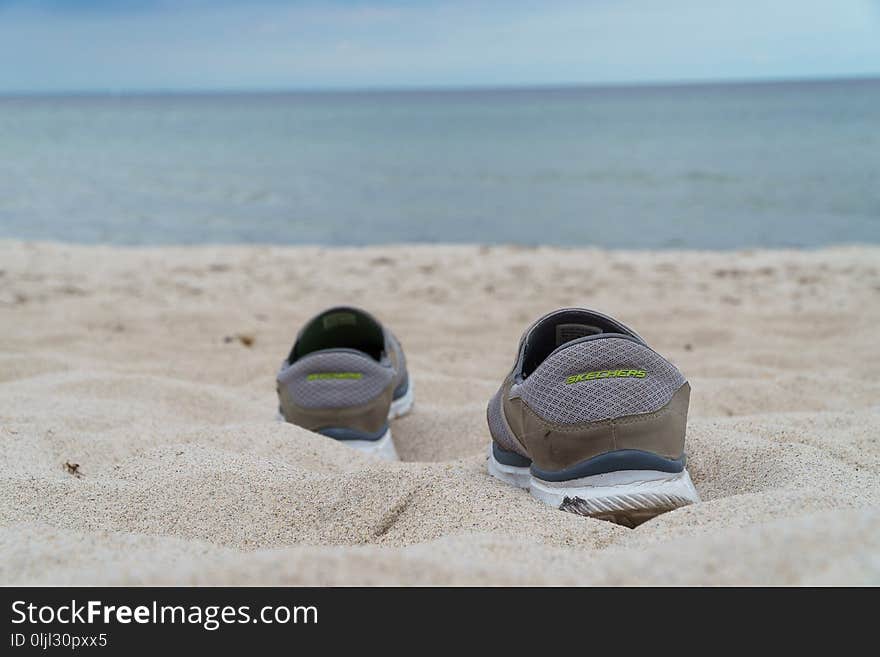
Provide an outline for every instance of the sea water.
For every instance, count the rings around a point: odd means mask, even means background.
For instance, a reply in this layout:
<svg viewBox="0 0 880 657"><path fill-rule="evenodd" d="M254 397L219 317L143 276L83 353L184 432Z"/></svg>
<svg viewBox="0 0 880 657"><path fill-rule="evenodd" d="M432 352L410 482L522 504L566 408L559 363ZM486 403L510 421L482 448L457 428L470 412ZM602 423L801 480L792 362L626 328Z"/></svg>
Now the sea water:
<svg viewBox="0 0 880 657"><path fill-rule="evenodd" d="M262 243L351 245L409 242L475 242L647 248L810 247L836 243L880 242L880 81L860 81L600 88L386 92L101 96L0 97L0 237L128 244Z"/></svg>

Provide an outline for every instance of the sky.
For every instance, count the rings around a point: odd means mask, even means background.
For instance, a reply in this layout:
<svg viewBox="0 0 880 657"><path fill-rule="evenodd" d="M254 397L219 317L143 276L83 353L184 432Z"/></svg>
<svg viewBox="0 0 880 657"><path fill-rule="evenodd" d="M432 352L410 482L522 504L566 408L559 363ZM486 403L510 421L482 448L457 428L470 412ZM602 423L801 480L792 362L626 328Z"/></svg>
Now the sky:
<svg viewBox="0 0 880 657"><path fill-rule="evenodd" d="M0 93L337 89L610 84L880 76L880 0L505 0L434 1L336 0L0 0Z"/></svg>

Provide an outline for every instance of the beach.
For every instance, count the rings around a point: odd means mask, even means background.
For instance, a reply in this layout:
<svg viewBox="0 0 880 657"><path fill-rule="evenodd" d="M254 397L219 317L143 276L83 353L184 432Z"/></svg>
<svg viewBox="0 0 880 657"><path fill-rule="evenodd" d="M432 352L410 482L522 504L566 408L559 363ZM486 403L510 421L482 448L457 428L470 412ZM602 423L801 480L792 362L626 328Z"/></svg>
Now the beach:
<svg viewBox="0 0 880 657"><path fill-rule="evenodd" d="M84 246L8 240L0 249L0 583L117 585L598 584L880 584L880 246L843 246L814 250L636 251L505 246L378 246L351 248L235 246L161 247ZM586 306L621 319L682 370L692 387L687 443L688 467L703 502L665 514L633 529L557 511L487 476L486 404L511 366L522 330L541 314L561 306ZM304 320L334 304L356 304L371 311L401 338L417 395L412 413L391 424L400 463L386 463L276 419L275 373Z"/></svg>

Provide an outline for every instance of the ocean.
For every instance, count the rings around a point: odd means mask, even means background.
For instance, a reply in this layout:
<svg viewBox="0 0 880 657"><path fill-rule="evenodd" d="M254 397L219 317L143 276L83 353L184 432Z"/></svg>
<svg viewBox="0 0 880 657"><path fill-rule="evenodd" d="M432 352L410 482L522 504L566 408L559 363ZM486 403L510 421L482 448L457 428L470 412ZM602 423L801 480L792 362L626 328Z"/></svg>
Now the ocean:
<svg viewBox="0 0 880 657"><path fill-rule="evenodd" d="M92 243L151 244L250 243L352 245L417 242L669 248L813 247L839 243L880 242L880 80L857 81L508 90L171 95L0 97L0 237Z"/></svg>

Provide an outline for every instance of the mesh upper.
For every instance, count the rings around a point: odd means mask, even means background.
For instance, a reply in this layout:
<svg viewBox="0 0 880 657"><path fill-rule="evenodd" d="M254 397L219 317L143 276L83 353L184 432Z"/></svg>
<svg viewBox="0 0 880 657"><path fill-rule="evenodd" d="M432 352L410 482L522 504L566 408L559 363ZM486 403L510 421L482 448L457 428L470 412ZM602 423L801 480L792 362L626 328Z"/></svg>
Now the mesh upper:
<svg viewBox="0 0 880 657"><path fill-rule="evenodd" d="M277 376L278 384L287 386L291 401L303 408L340 408L364 404L378 397L393 381L395 373L391 367L377 362L368 356L353 352L337 351L314 352L289 365L285 362ZM307 380L308 375L329 372L355 372L363 374L361 379L329 379Z"/></svg>
<svg viewBox="0 0 880 657"><path fill-rule="evenodd" d="M628 339L608 337L575 343L552 354L527 377L520 387L522 399L539 415L548 421L560 424L577 424L653 412L667 404L675 393L686 381L685 377L671 364L648 347ZM592 371L611 369L644 369L648 375L644 378L605 378L566 384L566 379L570 376Z"/></svg>

